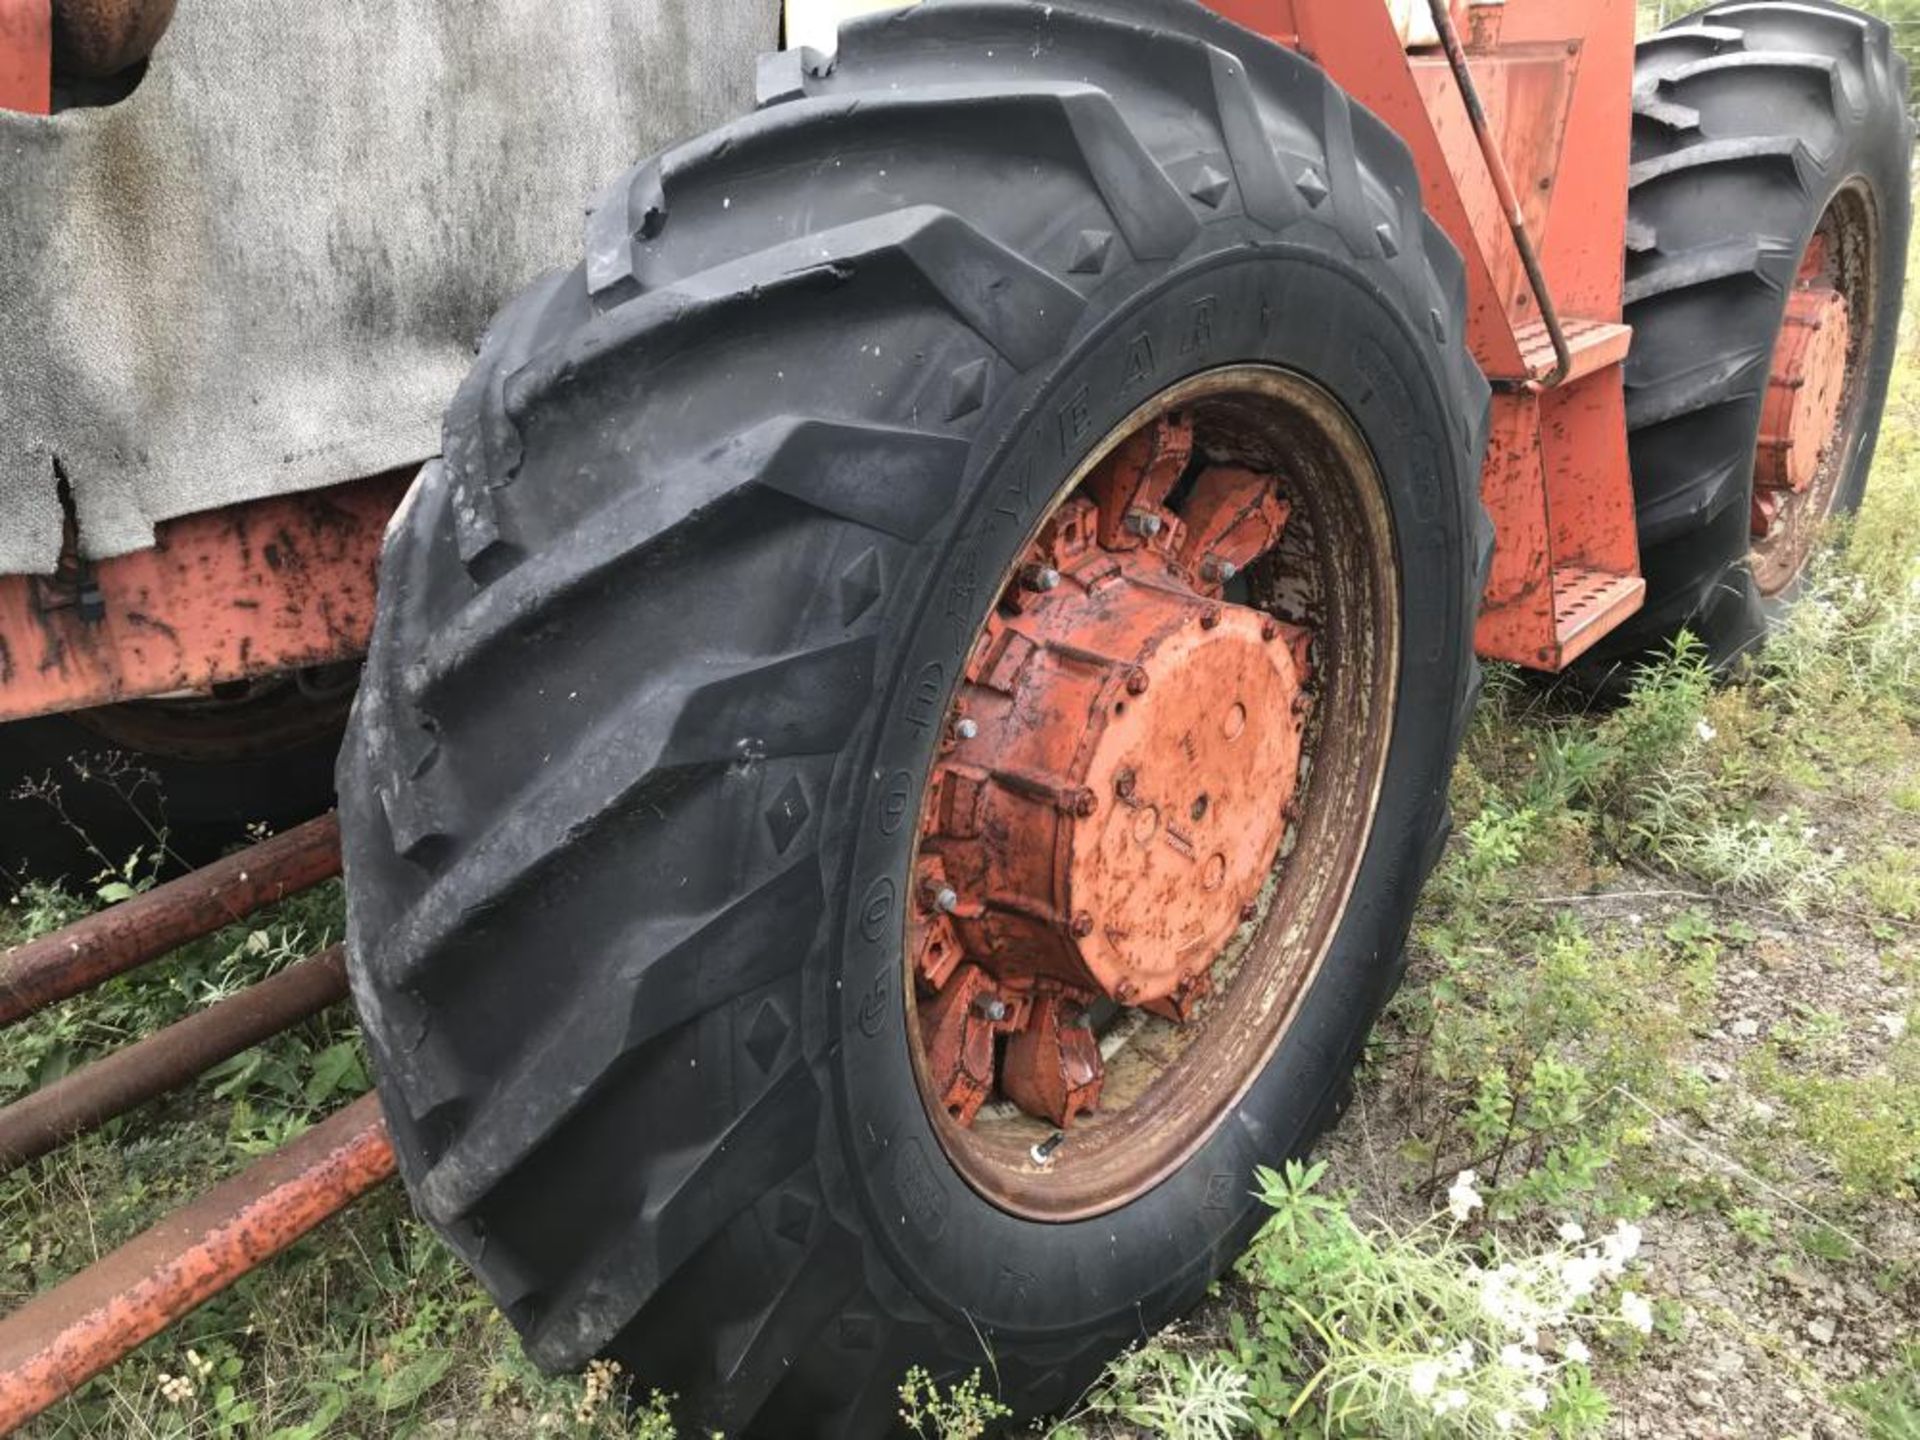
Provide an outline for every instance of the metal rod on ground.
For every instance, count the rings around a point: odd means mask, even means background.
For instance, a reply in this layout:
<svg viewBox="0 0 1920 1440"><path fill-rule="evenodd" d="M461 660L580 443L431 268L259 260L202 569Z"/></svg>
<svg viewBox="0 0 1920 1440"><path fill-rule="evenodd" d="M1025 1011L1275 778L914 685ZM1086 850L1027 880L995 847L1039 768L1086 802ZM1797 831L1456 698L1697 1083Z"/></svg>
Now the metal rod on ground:
<svg viewBox="0 0 1920 1440"><path fill-rule="evenodd" d="M205 1070L345 998L348 989L343 949L336 945L68 1075L0 1109L0 1175L48 1152L68 1139L182 1085Z"/></svg>
<svg viewBox="0 0 1920 1440"><path fill-rule="evenodd" d="M339 874L340 866L337 820L330 813L0 955L0 1026L10 1024L50 1004L75 995L259 909Z"/></svg>
<svg viewBox="0 0 1920 1440"><path fill-rule="evenodd" d="M8 1434L339 1211L394 1173L394 1155L374 1096L368 1094L55 1288L36 1297L0 1322L0 1435Z"/></svg>

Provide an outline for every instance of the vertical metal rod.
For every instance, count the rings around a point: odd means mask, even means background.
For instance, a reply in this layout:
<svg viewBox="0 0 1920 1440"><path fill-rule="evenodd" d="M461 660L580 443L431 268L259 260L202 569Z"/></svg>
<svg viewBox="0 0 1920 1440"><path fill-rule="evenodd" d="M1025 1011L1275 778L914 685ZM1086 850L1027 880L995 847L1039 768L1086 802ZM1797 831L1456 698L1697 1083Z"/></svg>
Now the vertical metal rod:
<svg viewBox="0 0 1920 1440"><path fill-rule="evenodd" d="M1524 217L1470 72L1468 59L1451 19L1449 0L1428 0L1429 8L1458 87L1473 130L1536 301L1556 358L1554 370L1540 382L1546 388L1554 388L1566 379L1572 368L1572 356L1536 251L1527 232Z"/></svg>
<svg viewBox="0 0 1920 1440"><path fill-rule="evenodd" d="M242 1276L277 1254L394 1173L394 1155L375 1097L368 1094L55 1288L35 1297L0 1322L0 1435L9 1434Z"/></svg>
<svg viewBox="0 0 1920 1440"><path fill-rule="evenodd" d="M54 1149L65 1140L181 1086L205 1070L345 998L347 991L344 951L336 945L76 1071L0 1109L0 1175Z"/></svg>
<svg viewBox="0 0 1920 1440"><path fill-rule="evenodd" d="M50 1004L75 995L259 909L339 874L340 860L337 820L329 813L54 932L0 954L0 1026L8 1025Z"/></svg>

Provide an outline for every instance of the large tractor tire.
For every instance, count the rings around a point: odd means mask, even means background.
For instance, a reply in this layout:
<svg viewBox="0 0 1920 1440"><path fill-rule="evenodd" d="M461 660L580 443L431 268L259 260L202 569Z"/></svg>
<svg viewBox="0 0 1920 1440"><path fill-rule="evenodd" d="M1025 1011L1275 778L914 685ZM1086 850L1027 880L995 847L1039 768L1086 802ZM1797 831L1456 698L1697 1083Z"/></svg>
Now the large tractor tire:
<svg viewBox="0 0 1920 1440"><path fill-rule="evenodd" d="M1625 314L1635 333L1626 366L1627 407L1646 606L1596 653L1587 670L1605 672L1690 628L1722 670L1751 654L1796 598L1827 519L1856 510L1866 486L1897 339L1910 220L1911 125L1906 111L1907 71L1884 22L1820 0L1759 0L1709 8L1641 41L1636 66Z"/></svg>
<svg viewBox="0 0 1920 1440"><path fill-rule="evenodd" d="M1401 142L1305 61L1195 7L1137 0L933 3L845 25L836 61L793 51L763 61L760 111L632 170L590 212L584 264L540 281L498 317L384 553L374 639L340 771L353 984L404 1177L420 1211L474 1268L546 1368L607 1354L678 1400L690 1433L874 1436L892 1426L909 1365L949 1380L976 1371L1023 1417L1067 1405L1113 1353L1193 1304L1259 1225L1253 1170L1301 1153L1334 1117L1365 1034L1397 980L1414 900L1446 834L1445 790L1477 676L1470 642L1488 536L1477 499L1488 390L1464 349L1465 283Z"/></svg>

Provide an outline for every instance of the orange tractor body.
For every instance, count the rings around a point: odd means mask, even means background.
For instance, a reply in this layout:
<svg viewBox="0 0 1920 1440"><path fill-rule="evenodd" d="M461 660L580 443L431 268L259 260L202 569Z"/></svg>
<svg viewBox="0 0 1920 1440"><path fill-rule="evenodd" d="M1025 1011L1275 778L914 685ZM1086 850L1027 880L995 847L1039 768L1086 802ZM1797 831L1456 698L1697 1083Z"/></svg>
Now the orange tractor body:
<svg viewBox="0 0 1920 1440"><path fill-rule="evenodd" d="M1495 388L1482 492L1498 536L1476 639L1482 655L1552 672L1565 667L1637 607L1644 589L1638 573L1621 370L1631 332L1621 322L1634 8L1627 0L1523 0L1459 7L1462 44L1475 95L1470 105L1442 48L1404 49L1386 6L1302 0L1218 0L1209 8L1308 57L1400 134L1415 156L1426 205L1462 254L1468 275L1471 352ZM0 576L0 721L210 686L360 655L366 646L380 530L404 488L386 474L293 498L272 498L161 523L153 550L91 563L71 551L55 577ZM45 109L50 58L48 0L0 2L0 105ZM1546 296L1532 286L1516 229L1536 248ZM1556 308L1570 364L1556 376L1555 316Z"/></svg>

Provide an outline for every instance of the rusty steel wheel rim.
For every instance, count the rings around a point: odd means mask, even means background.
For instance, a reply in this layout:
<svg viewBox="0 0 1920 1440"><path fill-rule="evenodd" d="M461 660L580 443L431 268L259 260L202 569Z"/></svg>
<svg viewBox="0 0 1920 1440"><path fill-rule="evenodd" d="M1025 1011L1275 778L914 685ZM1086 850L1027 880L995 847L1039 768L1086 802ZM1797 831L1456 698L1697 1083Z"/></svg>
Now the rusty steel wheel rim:
<svg viewBox="0 0 1920 1440"><path fill-rule="evenodd" d="M1823 214L1802 257L1771 364L1755 458L1750 524L1753 540L1750 565L1757 590L1769 599L1788 589L1801 574L1839 498L1865 413L1865 373L1876 343L1879 225L1872 191L1858 179L1842 187Z"/></svg>
<svg viewBox="0 0 1920 1440"><path fill-rule="evenodd" d="M1372 826L1395 708L1401 610L1392 526L1380 473L1357 426L1333 398L1305 376L1269 365L1233 365L1195 375L1137 408L1069 475L1006 573L951 707L922 803L904 942L910 1048L922 1100L947 1155L972 1187L1001 1208L1041 1221L1082 1219L1125 1204L1167 1177L1201 1146L1270 1060L1339 927Z"/></svg>

